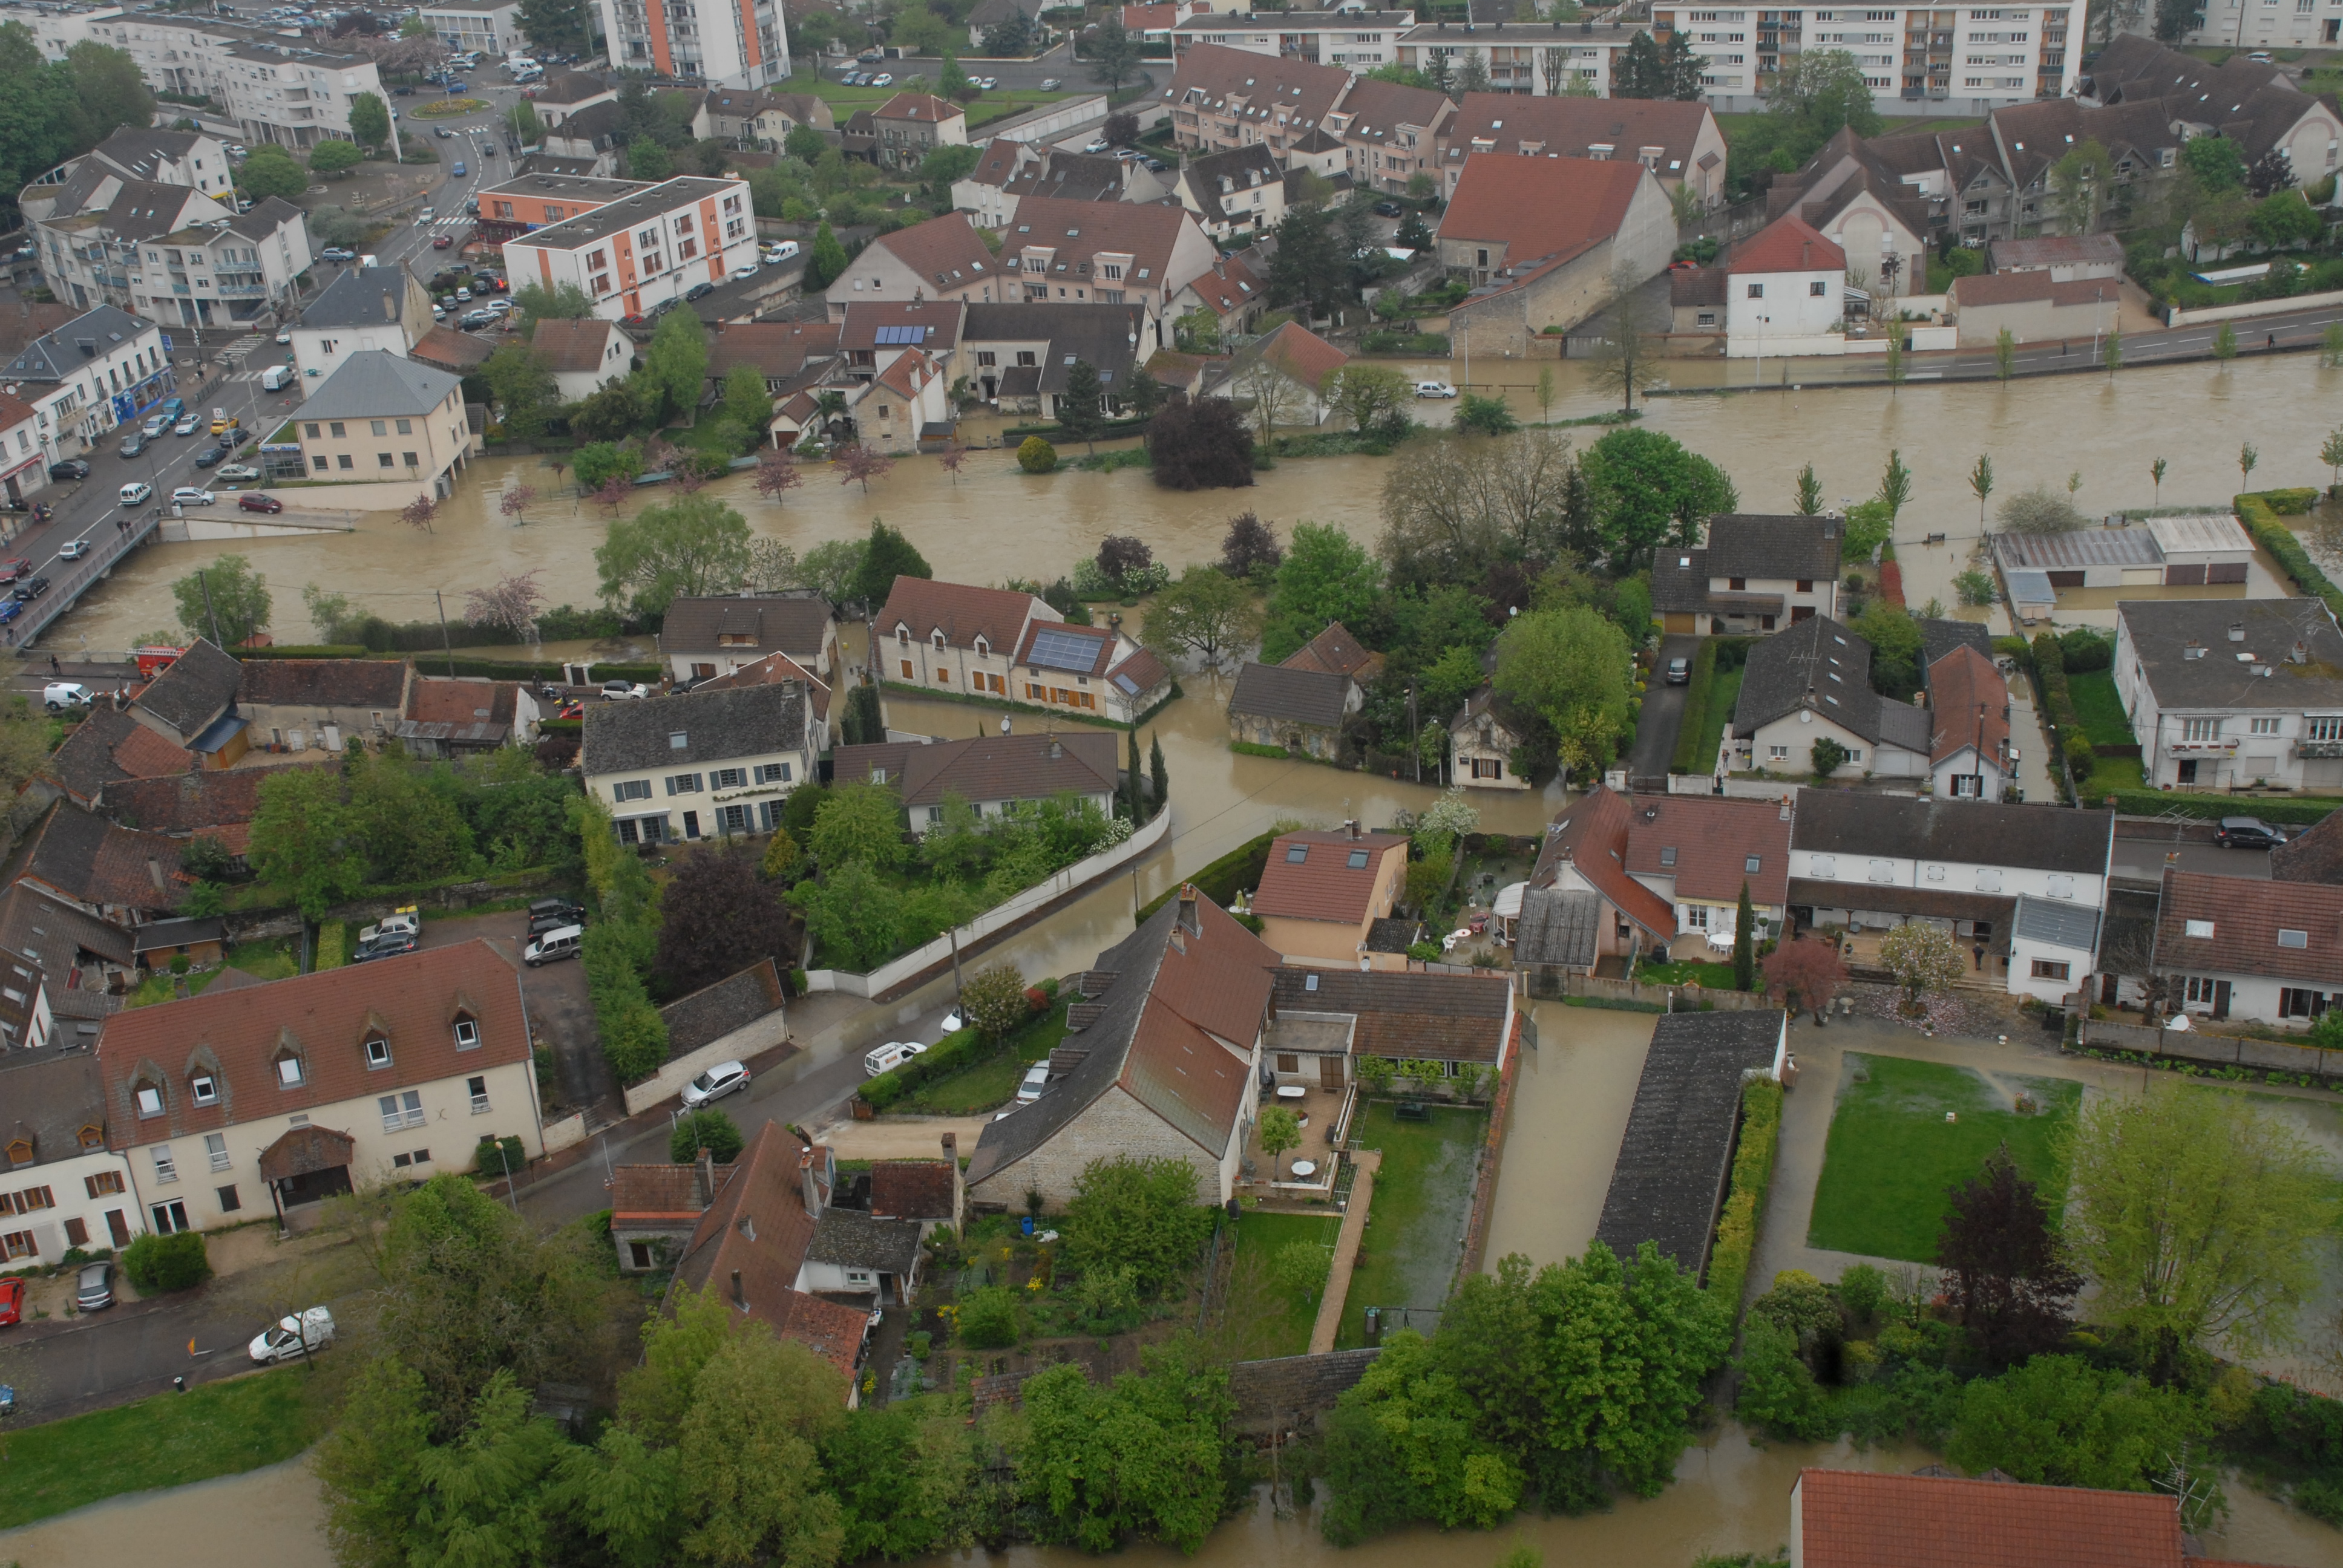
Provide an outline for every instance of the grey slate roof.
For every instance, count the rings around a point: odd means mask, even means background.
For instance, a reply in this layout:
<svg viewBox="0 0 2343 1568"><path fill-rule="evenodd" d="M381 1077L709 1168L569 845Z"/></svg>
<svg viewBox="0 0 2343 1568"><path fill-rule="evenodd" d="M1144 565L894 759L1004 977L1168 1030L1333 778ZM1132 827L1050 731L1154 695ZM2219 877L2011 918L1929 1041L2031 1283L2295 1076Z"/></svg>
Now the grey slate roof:
<svg viewBox="0 0 2343 1568"><path fill-rule="evenodd" d="M111 306L100 306L70 319L60 328L32 342L0 374L0 380L55 383L78 373L88 359L77 346L80 340L93 341L101 354L144 333L158 331L156 327Z"/></svg>
<svg viewBox="0 0 2343 1568"><path fill-rule="evenodd" d="M2343 709L2343 634L2317 598L2122 601L2117 612L2159 709ZM2298 640L2307 646L2308 662L2289 663L2289 654ZM2231 626L2242 626L2242 641L2227 640ZM2204 649L2201 658L2186 657L2191 643ZM2265 666L2273 671L2268 678L2253 673ZM2237 658L2246 652L2256 656L2250 664Z"/></svg>
<svg viewBox="0 0 2343 1568"><path fill-rule="evenodd" d="M239 215L229 221L226 231L243 238L265 238L288 224L304 222L306 216L299 208L279 197L271 196L255 204L249 212Z"/></svg>
<svg viewBox="0 0 2343 1568"><path fill-rule="evenodd" d="M1706 545L1709 575L1746 578L1831 579L1838 574L1845 523L1835 517L1795 515L1719 514L1711 518Z"/></svg>
<svg viewBox="0 0 2343 1568"><path fill-rule="evenodd" d="M580 764L586 776L679 769L804 748L806 729L806 693L782 685L761 685L683 693L652 699L592 704L585 709Z"/></svg>
<svg viewBox="0 0 2343 1568"><path fill-rule="evenodd" d="M1785 1024L1781 1010L1669 1013L1657 1021L1595 1235L1624 1259L1632 1259L1640 1242L1649 1240L1696 1279L1704 1273L1729 1172L1745 1078L1771 1070Z"/></svg>
<svg viewBox="0 0 2343 1568"><path fill-rule="evenodd" d="M167 948L224 940L226 927L224 918L195 918L189 917L152 921L138 927L133 934L133 950L142 954Z"/></svg>
<svg viewBox="0 0 2343 1568"><path fill-rule="evenodd" d="M399 266L351 267L334 279L301 315L297 324L304 328L379 327L398 321L407 299L408 275Z"/></svg>
<svg viewBox="0 0 2343 1568"><path fill-rule="evenodd" d="M297 411L301 420L357 419L427 416L438 408L459 386L462 377L386 350L363 350L348 356Z"/></svg>
<svg viewBox="0 0 2343 1568"><path fill-rule="evenodd" d="M2096 566L2147 568L2160 564L2164 557L2151 533L2145 528L2100 528L2043 535L2002 533L1992 537L1996 557L2005 568L2072 570Z"/></svg>
<svg viewBox="0 0 2343 1568"><path fill-rule="evenodd" d="M1765 724L1804 706L1875 743L1895 745L1925 756L1931 751L1931 729L1926 710L1883 697L1870 686L1871 646L1858 634L1832 618L1817 615L1759 641L1750 648L1734 719L1734 733L1745 738Z"/></svg>
<svg viewBox="0 0 2343 1568"><path fill-rule="evenodd" d="M1708 604L1708 580L1707 551L1704 548L1662 548L1656 554L1651 575L1651 596L1654 611L1700 612Z"/></svg>
<svg viewBox="0 0 2343 1568"><path fill-rule="evenodd" d="M2161 881L2109 878L2106 912L2100 925L2098 949L2093 960L2096 971L2121 975L2145 975L2152 965L2160 905Z"/></svg>
<svg viewBox="0 0 2343 1568"><path fill-rule="evenodd" d="M1923 637L1923 666L1931 666L1957 647L1966 645L1973 648L1991 663L1997 659L1991 635L1984 626L1974 622L1936 618L1920 618L1918 622Z"/></svg>
<svg viewBox="0 0 2343 1568"><path fill-rule="evenodd" d="M797 593L764 596L679 597L671 602L658 639L660 651L670 655L719 649L734 657L759 657L778 650L806 665L820 652L832 616L832 606L818 594ZM723 645L720 638L748 636L751 642Z"/></svg>
<svg viewBox="0 0 2343 1568"><path fill-rule="evenodd" d="M2105 873L2112 842L2114 813L2107 809L2076 810L2043 804L2003 804L1890 796L1855 791L1809 789L1799 791L1793 827L1793 851L2016 867L2095 876ZM1857 903L1870 895L1850 883L1843 890Z"/></svg>
<svg viewBox="0 0 2343 1568"><path fill-rule="evenodd" d="M1601 895L1587 890L1566 890L1552 887L1533 887L1524 890L1522 910L1516 928L1514 960L1515 965L1545 965L1591 970L1595 963L1604 910Z"/></svg>
<svg viewBox="0 0 2343 1568"><path fill-rule="evenodd" d="M207 639L197 638L177 659L134 699L134 707L146 710L182 738L182 743L192 739L235 700L242 678L242 663Z"/></svg>
<svg viewBox="0 0 2343 1568"><path fill-rule="evenodd" d="M1098 369L1102 388L1118 397L1128 387L1138 353L1133 341L1144 325L1142 307L1130 305L1051 301L1047 302L969 305L961 336L963 347L984 342L1029 342L1041 338L1048 344L1039 365L1038 391L1047 394L1063 390L1069 370L1068 356L1076 357Z"/></svg>
<svg viewBox="0 0 2343 1568"><path fill-rule="evenodd" d="M669 1060L677 1060L780 1009L784 1005L782 990L773 960L769 956L733 975L659 1009L670 1033Z"/></svg>
<svg viewBox="0 0 2343 1568"><path fill-rule="evenodd" d="M96 1129L102 1138L106 1119L102 1083L95 1052L46 1047L0 1052L0 1103L7 1107L0 1115L0 1144L25 1138L32 1141L33 1167L17 1167L19 1171L78 1157L83 1151L79 1136L85 1128Z"/></svg>
<svg viewBox="0 0 2343 1568"><path fill-rule="evenodd" d="M2017 897L2014 928L2016 936L2023 940L2041 941L2087 952L2097 951L2099 921L2098 911L2089 906L2020 893Z"/></svg>
<svg viewBox="0 0 2343 1568"><path fill-rule="evenodd" d="M1230 713L1293 722L1330 729L1338 728L1342 722L1351 679L1343 675L1249 662L1242 667L1229 700Z"/></svg>
<svg viewBox="0 0 2343 1568"><path fill-rule="evenodd" d="M808 1261L901 1275L910 1273L917 1259L922 1232L921 1222L915 1219L879 1219L864 1211L830 1207L824 1211L816 1223L806 1254Z"/></svg>

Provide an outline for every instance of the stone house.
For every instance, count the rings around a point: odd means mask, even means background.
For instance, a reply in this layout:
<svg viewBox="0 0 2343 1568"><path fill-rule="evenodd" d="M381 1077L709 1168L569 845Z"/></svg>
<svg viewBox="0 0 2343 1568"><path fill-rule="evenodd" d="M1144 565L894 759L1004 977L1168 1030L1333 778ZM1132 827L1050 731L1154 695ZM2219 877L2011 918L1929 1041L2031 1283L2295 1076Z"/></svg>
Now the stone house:
<svg viewBox="0 0 2343 1568"><path fill-rule="evenodd" d="M1527 790L1531 780L1518 765L1518 751L1526 743L1528 728L1513 712L1511 705L1499 698L1486 682L1470 696L1450 724L1452 779L1468 788Z"/></svg>

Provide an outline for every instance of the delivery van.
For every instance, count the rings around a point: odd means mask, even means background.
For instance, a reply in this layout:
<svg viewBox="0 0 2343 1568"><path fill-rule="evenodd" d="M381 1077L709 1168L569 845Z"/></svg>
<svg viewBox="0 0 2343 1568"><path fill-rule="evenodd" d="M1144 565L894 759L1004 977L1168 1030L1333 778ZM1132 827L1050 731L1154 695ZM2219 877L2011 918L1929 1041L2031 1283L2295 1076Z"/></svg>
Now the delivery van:
<svg viewBox="0 0 2343 1568"><path fill-rule="evenodd" d="M294 368L288 366L279 365L267 367L262 373L260 384L264 390L271 392L281 390L293 379Z"/></svg>

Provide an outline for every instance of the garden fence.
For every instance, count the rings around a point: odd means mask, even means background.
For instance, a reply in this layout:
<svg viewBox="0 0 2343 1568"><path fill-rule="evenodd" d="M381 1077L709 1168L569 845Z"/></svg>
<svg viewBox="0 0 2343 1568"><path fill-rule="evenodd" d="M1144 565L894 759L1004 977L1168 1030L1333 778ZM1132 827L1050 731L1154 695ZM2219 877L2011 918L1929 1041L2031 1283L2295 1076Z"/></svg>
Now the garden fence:
<svg viewBox="0 0 2343 1568"><path fill-rule="evenodd" d="M2092 1049L2126 1051L2145 1056L2214 1065L2241 1067L2335 1078L2343 1077L2343 1050L2215 1033L2197 1029L2179 1030L2085 1019L2079 1025L2078 1043Z"/></svg>
<svg viewBox="0 0 2343 1568"><path fill-rule="evenodd" d="M1575 996L1602 1000L1662 1008L1671 1011L1698 1010L1704 1005L1713 1010L1745 1010L1772 1009L1780 1006L1762 994L1690 985L1666 985L1574 974L1556 974L1542 968L1529 972L1528 989L1531 995L1546 1000Z"/></svg>

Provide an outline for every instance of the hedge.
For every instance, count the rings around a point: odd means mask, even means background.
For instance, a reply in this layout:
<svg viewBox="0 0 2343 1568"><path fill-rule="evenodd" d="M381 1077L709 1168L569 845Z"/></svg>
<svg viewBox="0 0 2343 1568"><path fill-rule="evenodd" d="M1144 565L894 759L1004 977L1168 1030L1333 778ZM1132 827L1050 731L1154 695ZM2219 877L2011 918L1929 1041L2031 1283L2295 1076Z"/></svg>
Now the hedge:
<svg viewBox="0 0 2343 1568"><path fill-rule="evenodd" d="M2277 519L2283 515L2295 515L2308 510L2316 490L2292 489L2254 494L2239 494L2232 499L2237 515L2259 545L2279 561L2305 594L2322 598L2333 613L2343 616L2343 593L2310 559L2294 533Z"/></svg>
<svg viewBox="0 0 2343 1568"><path fill-rule="evenodd" d="M1181 885L1192 883L1202 896L1225 908L1239 892L1259 887L1276 833L1268 831L1253 839L1179 882L1144 906L1138 914L1137 922L1142 924L1179 892Z"/></svg>
<svg viewBox="0 0 2343 1568"><path fill-rule="evenodd" d="M1034 1024L1029 1020L996 1046L987 1041L982 1030L970 1024L893 1069L867 1080L860 1090L860 1099L882 1111L923 1086L982 1061L1001 1050L1009 1049L1016 1039ZM1058 980L1046 978L1036 987L1052 1005L1057 998ZM1046 1018L1051 1009L1046 1006L1037 1017Z"/></svg>
<svg viewBox="0 0 2343 1568"><path fill-rule="evenodd" d="M1285 748L1271 745L1232 739L1230 743L1230 749L1235 754L1282 760L1289 759L1292 755Z"/></svg>
<svg viewBox="0 0 2343 1568"><path fill-rule="evenodd" d="M1705 766L1697 755L1705 728L1705 715L1718 659L1718 649L1715 638L1703 639L1690 667L1677 742L1670 771L1681 775L1708 772L1715 759L1708 759Z"/></svg>
<svg viewBox="0 0 2343 1568"><path fill-rule="evenodd" d="M1743 1123L1726 1198L1708 1269L1706 1288L1736 1314L1753 1259L1763 1203L1775 1163L1784 1092L1781 1083L1760 1079L1744 1086Z"/></svg>
<svg viewBox="0 0 2343 1568"><path fill-rule="evenodd" d="M2049 717L2056 728L2060 748L2077 789L2082 788L2096 763L2097 755L2071 697L2066 673L2064 646L2058 638L2046 631L2036 635L2033 647L2035 668Z"/></svg>
<svg viewBox="0 0 2343 1568"><path fill-rule="evenodd" d="M191 1289L212 1276L203 1231L185 1231L165 1235L150 1233L138 1236L122 1252L124 1272L143 1296Z"/></svg>
<svg viewBox="0 0 2343 1568"><path fill-rule="evenodd" d="M2343 799L2187 794L2145 789L2124 789L2089 793L2093 801L2113 799L2118 813L2139 816L2179 815L2210 820L2235 815L2249 815L2272 823L2308 826L2322 820L2343 804Z"/></svg>
<svg viewBox="0 0 2343 1568"><path fill-rule="evenodd" d="M506 661L459 656L452 658L432 650L386 655L359 645L287 645L236 650L236 658L246 660L289 659L355 659L412 660L421 674L454 674L509 681L559 681L566 678L565 665L551 661ZM669 671L661 663L618 663L594 659L590 666L602 678L649 683L663 679Z"/></svg>

